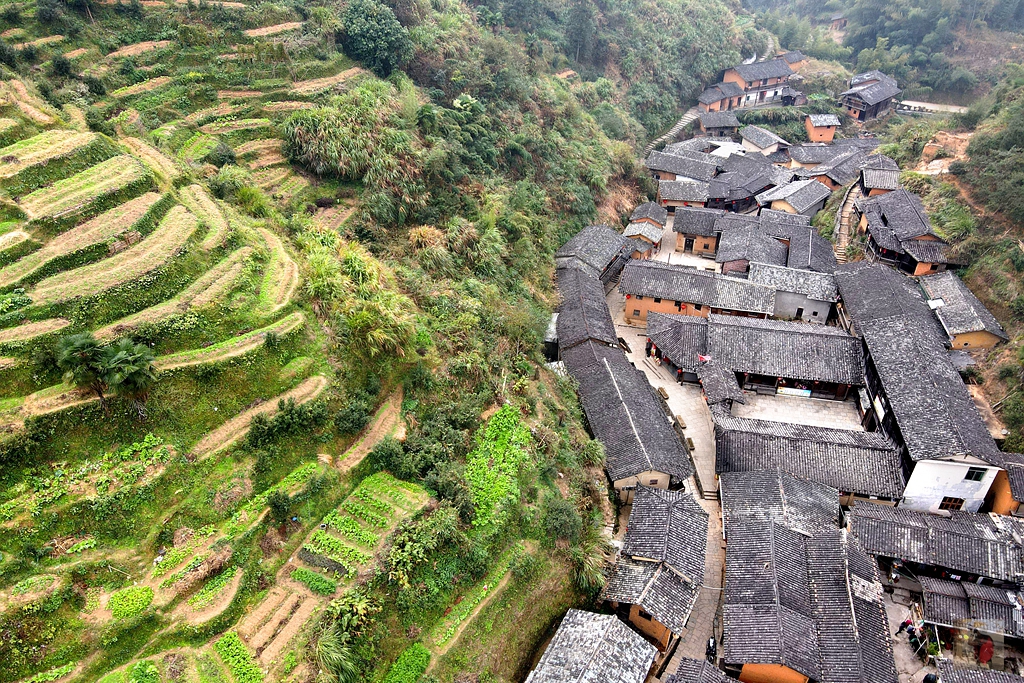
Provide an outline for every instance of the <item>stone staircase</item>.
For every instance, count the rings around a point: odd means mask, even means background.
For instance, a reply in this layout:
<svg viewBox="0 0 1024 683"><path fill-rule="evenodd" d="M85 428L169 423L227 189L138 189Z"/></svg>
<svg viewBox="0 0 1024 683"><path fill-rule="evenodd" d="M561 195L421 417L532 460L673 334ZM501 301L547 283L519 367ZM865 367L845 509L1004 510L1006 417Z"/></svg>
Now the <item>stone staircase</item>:
<svg viewBox="0 0 1024 683"><path fill-rule="evenodd" d="M847 263L846 251L850 242L851 228L850 221L855 202L863 196L859 186L856 182L846 191L834 231L834 250L838 264Z"/></svg>
<svg viewBox="0 0 1024 683"><path fill-rule="evenodd" d="M696 106L690 108L673 126L667 133L651 141L643 150L643 158L646 159L649 154L660 144L673 139L687 126L698 117L699 111Z"/></svg>

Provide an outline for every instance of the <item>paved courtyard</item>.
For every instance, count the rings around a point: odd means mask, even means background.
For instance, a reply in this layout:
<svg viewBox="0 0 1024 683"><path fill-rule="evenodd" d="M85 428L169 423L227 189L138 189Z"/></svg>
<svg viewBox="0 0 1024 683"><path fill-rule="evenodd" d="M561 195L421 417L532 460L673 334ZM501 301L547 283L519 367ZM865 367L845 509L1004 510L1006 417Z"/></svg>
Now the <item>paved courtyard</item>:
<svg viewBox="0 0 1024 683"><path fill-rule="evenodd" d="M721 264L716 263L715 258L705 258L689 253L675 252L678 236L673 229L674 216L670 215L662 236L661 249L653 255L653 260L661 261L674 265L684 265L694 267L699 269L717 272L721 272Z"/></svg>
<svg viewBox="0 0 1024 683"><path fill-rule="evenodd" d="M744 391L744 404L733 403L732 414L737 417L757 419L858 431L863 431L860 421L859 411L854 400L838 401L787 396L769 395L760 395L753 392Z"/></svg>

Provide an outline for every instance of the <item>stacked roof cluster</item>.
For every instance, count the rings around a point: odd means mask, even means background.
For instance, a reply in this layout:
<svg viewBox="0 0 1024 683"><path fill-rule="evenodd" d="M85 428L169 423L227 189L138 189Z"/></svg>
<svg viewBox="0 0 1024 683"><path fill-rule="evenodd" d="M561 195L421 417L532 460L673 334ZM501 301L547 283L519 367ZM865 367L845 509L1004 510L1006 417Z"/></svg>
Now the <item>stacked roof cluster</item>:
<svg viewBox="0 0 1024 683"><path fill-rule="evenodd" d="M721 481L723 516L727 543L723 635L726 663L746 666L781 665L821 683L860 681L874 683L898 681L877 566L853 536L838 527L840 512L836 490L777 471L763 471L723 474Z"/></svg>
<svg viewBox="0 0 1024 683"><path fill-rule="evenodd" d="M949 254L950 245L936 233L932 227L919 196L901 188L881 195L861 198L854 204L866 227L870 239L868 245L875 257L886 262L897 263L905 267L911 263L944 264L952 263Z"/></svg>

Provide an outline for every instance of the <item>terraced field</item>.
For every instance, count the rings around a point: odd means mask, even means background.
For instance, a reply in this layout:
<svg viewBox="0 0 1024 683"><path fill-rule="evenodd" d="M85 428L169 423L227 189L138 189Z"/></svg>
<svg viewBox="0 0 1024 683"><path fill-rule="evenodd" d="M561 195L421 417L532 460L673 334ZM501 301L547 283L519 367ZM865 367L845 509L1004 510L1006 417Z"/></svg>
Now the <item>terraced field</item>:
<svg viewBox="0 0 1024 683"><path fill-rule="evenodd" d="M134 186L142 186L150 181L149 171L140 161L129 155L120 155L107 160L69 178L60 180L49 186L38 190L22 198L19 203L20 207L30 219L59 218L84 211L93 203Z"/></svg>
<svg viewBox="0 0 1024 683"><path fill-rule="evenodd" d="M94 141L98 137L93 133L84 133L71 130L54 129L0 149L0 179L9 178L37 165L42 165L72 154Z"/></svg>

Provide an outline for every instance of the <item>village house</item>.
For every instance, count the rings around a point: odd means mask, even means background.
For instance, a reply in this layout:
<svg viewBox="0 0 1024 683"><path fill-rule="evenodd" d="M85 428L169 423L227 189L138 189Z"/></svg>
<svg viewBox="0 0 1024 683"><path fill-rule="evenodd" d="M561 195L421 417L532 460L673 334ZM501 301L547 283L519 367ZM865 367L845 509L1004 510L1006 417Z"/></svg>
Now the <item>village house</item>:
<svg viewBox="0 0 1024 683"><path fill-rule="evenodd" d="M568 349L587 341L593 341L613 346L618 344L616 331L606 303L604 286L598 279L578 269L565 268L557 270L557 287L561 301L556 320L556 339L560 349Z"/></svg>
<svg viewBox="0 0 1024 683"><path fill-rule="evenodd" d="M812 217L823 208L827 200L831 195L831 190L815 180L808 179L795 181L781 186L776 187L757 195L756 199L759 205L763 207L767 206L773 210L796 214L800 214Z"/></svg>
<svg viewBox="0 0 1024 683"><path fill-rule="evenodd" d="M1024 638L1024 621L1020 614L1024 599L1024 594L1017 590L975 584L970 582L952 581L924 576L918 578L921 588L921 601L924 625L936 631L943 642L961 643L974 637L1003 639L1007 637L1017 639Z"/></svg>
<svg viewBox="0 0 1024 683"><path fill-rule="evenodd" d="M848 507L859 499L881 504L895 505L903 495L904 485L901 459L890 441L882 433L794 424L732 416L722 404L713 410L715 425L716 473L749 472L774 469L837 489L841 506Z"/></svg>
<svg viewBox="0 0 1024 683"><path fill-rule="evenodd" d="M708 203L709 195L709 184L704 182L685 180L661 180L658 185L657 201L670 212L674 212L677 207L704 207Z"/></svg>
<svg viewBox="0 0 1024 683"><path fill-rule="evenodd" d="M702 134L713 137L730 137L736 134L740 125L736 115L730 111L710 111L699 113L697 121L697 127Z"/></svg>
<svg viewBox="0 0 1024 683"><path fill-rule="evenodd" d="M644 683L651 671L657 652L656 648L614 616L569 609L534 669L528 675L525 683L565 683L570 680L576 683Z"/></svg>
<svg viewBox="0 0 1024 683"><path fill-rule="evenodd" d="M877 148L879 144L878 140L873 138L845 138L837 140L830 144L818 143L803 143L791 146L787 150L788 161L787 165L794 169L804 168L811 169L819 165L825 164L827 168L834 160L855 150L869 154Z"/></svg>
<svg viewBox="0 0 1024 683"><path fill-rule="evenodd" d="M757 126L749 125L742 128L739 132L744 148L751 152L756 152L766 156L774 154L780 150L790 147L790 143L769 130Z"/></svg>
<svg viewBox="0 0 1024 683"><path fill-rule="evenodd" d="M983 508L995 514L1006 515L1024 516L1024 509L1020 508L1024 500L1024 454L1003 452L999 464L1002 469L996 474L991 486Z"/></svg>
<svg viewBox="0 0 1024 683"><path fill-rule="evenodd" d="M707 348L707 318L695 316L686 316L651 312L647 318L646 341L645 354L657 364L664 367L677 378L677 382L698 382L697 370L700 365L700 358Z"/></svg>
<svg viewBox="0 0 1024 683"><path fill-rule="evenodd" d="M739 279L690 267L671 265L656 261L632 261L622 274L618 290L625 295L624 316L627 324L644 325L649 312L668 313L705 317L714 312L753 317L766 317L774 308L774 290Z"/></svg>
<svg viewBox="0 0 1024 683"><path fill-rule="evenodd" d="M842 12L831 15L829 27L831 31L843 31L847 26L848 20Z"/></svg>
<svg viewBox="0 0 1024 683"><path fill-rule="evenodd" d="M854 537L838 527L840 514L838 490L776 471L726 472L720 480L726 555L723 618L724 669L746 683L895 683L898 679L877 567Z"/></svg>
<svg viewBox="0 0 1024 683"><path fill-rule="evenodd" d="M943 683L1021 683L1020 676L1010 673L988 669L978 669L958 668L953 662L946 660L939 660L938 666Z"/></svg>
<svg viewBox="0 0 1024 683"><path fill-rule="evenodd" d="M657 227L662 228L666 227L668 214L666 209L655 202L646 202L637 206L632 213L629 219L631 223L645 222Z"/></svg>
<svg viewBox="0 0 1024 683"><path fill-rule="evenodd" d="M893 101L897 99L902 92L894 79L876 70L855 75L850 81L848 90L840 93L840 102L849 116L857 121L863 122L888 113Z"/></svg>
<svg viewBox="0 0 1024 683"><path fill-rule="evenodd" d="M592 225L584 228L557 250L555 256L556 268L579 269L599 279L606 289L611 286L625 264L631 257L636 248L634 241L625 237L606 225Z"/></svg>
<svg viewBox="0 0 1024 683"><path fill-rule="evenodd" d="M935 314L949 338L949 345L955 349L981 348L988 349L1010 339L993 315L954 273L947 271L938 274L921 277L919 282L928 300L928 304Z"/></svg>
<svg viewBox="0 0 1024 683"><path fill-rule="evenodd" d="M1014 588L1024 579L1024 548L1020 542L1024 521L1015 517L954 511L941 515L901 508L895 509L877 505L856 504L848 515L850 528L866 551L882 561L883 569L887 569L895 559L914 575Z"/></svg>
<svg viewBox="0 0 1024 683"><path fill-rule="evenodd" d="M636 490L622 547L610 572L601 596L620 616L648 638L661 652L667 652L674 639L682 635L704 581L708 515L688 492L662 490L639 485Z"/></svg>
<svg viewBox="0 0 1024 683"><path fill-rule="evenodd" d="M679 488L694 472L688 453L670 424L667 416L645 375L630 364L622 350L589 341L561 351L563 364L571 377L576 380L580 399L587 425L592 435L604 445L606 453L605 471L623 503L631 502L637 485L641 485L664 489Z"/></svg>
<svg viewBox="0 0 1024 683"><path fill-rule="evenodd" d="M639 222L629 222L622 235L635 241L643 242L647 247L638 245L634 253L635 257L642 258L649 258L652 250L660 249L662 238L664 228L645 221Z"/></svg>
<svg viewBox="0 0 1024 683"><path fill-rule="evenodd" d="M860 171L859 184L862 195L870 197L900 189L900 170L898 165L893 159L881 154L873 154L866 157L860 165Z"/></svg>
<svg viewBox="0 0 1024 683"><path fill-rule="evenodd" d="M944 271L951 262L948 255L949 245L933 230L919 196L903 189L899 189L877 196L859 198L854 205L859 234L868 234L867 257L912 275L924 275Z"/></svg>
<svg viewBox="0 0 1024 683"><path fill-rule="evenodd" d="M799 178L815 180L831 191L837 190L844 186L852 183L860 177L861 165L868 156L864 150L847 146L844 152L828 161L809 168L796 169L796 174Z"/></svg>
<svg viewBox="0 0 1024 683"><path fill-rule="evenodd" d="M748 281L775 289L775 307L771 317L778 319L801 320L805 322L825 323L832 318L838 297L838 288L833 274L783 266L752 262L748 274Z"/></svg>
<svg viewBox="0 0 1024 683"><path fill-rule="evenodd" d="M673 154L661 152L651 152L645 163L653 178L660 181L683 180L697 181L706 183L716 175L718 169L717 160L700 152L681 151Z"/></svg>
<svg viewBox="0 0 1024 683"><path fill-rule="evenodd" d="M758 154L748 155L732 154L719 163L721 172L709 182L708 208L723 209L734 212L745 212L757 205L756 195L776 186L786 184L794 178L791 170L775 166L768 158Z"/></svg>
<svg viewBox="0 0 1024 683"><path fill-rule="evenodd" d="M922 291L914 281L887 267L866 261L846 263L835 268L835 278L840 291L840 299L837 303L837 313L840 324L852 334L861 335L860 326L876 320L899 316L915 320L917 326L940 340L944 340L946 335L927 305Z"/></svg>
<svg viewBox="0 0 1024 683"><path fill-rule="evenodd" d="M720 218L715 225L720 233L715 261L721 264L721 273L726 274L741 275L747 273L751 262L757 262L781 265L786 265L788 260L788 247L781 241L769 235L762 229L755 216L753 222L735 220L730 222ZM725 230L721 226L728 223L733 224Z"/></svg>
<svg viewBox="0 0 1024 683"><path fill-rule="evenodd" d="M740 105L744 107L757 105L783 100L783 90L789 82L794 73L785 59L773 59L765 61L738 65L726 70L723 76L723 82L736 84L743 92L743 98Z"/></svg>
<svg viewBox="0 0 1024 683"><path fill-rule="evenodd" d="M718 235L715 230L715 224L717 219L725 214L725 210L686 207L677 209L674 214L673 231L677 233L676 244L676 252L687 253L713 258L717 250L717 243Z"/></svg>
<svg viewBox="0 0 1024 683"><path fill-rule="evenodd" d="M805 128L810 142L815 143L830 143L833 141L836 129L842 125L839 117L833 114L809 114L805 119Z"/></svg>
<svg viewBox="0 0 1024 683"><path fill-rule="evenodd" d="M923 331L911 320L897 317L868 323L861 327L867 351L867 390L872 410L865 412L869 422L876 422L900 446L913 466L901 506L922 510L959 510L976 511L980 509L999 470L1000 454L965 385L950 361L946 350L935 336Z"/></svg>
<svg viewBox="0 0 1024 683"><path fill-rule="evenodd" d="M809 61L808 57L798 50L793 51L787 51L779 53L777 56L788 64L791 69L795 72L799 72L803 67L807 65Z"/></svg>
<svg viewBox="0 0 1024 683"><path fill-rule="evenodd" d="M698 97L698 109L703 112L726 111L741 107L744 95L742 88L735 83L729 82L720 82L705 89Z"/></svg>

